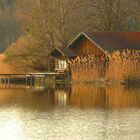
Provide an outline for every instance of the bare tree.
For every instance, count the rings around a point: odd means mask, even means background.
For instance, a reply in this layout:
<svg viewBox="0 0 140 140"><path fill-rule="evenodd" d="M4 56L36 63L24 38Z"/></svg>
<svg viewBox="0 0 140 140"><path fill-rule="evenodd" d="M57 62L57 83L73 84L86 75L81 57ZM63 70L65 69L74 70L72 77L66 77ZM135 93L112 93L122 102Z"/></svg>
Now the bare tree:
<svg viewBox="0 0 140 140"><path fill-rule="evenodd" d="M129 24L130 20L134 19L134 18L138 13L139 1L135 0L101 0L95 1L97 0L91 0L92 9L92 13L91 15L93 23L93 28L100 31L116 31L125 30L129 30Z"/></svg>
<svg viewBox="0 0 140 140"><path fill-rule="evenodd" d="M27 51L29 55L26 59L32 61L32 64L38 67L41 63L42 62L44 62L44 70L48 65L48 55L52 50L53 49L58 46L65 46L69 43L72 38L82 31L86 30L88 27L89 9L89 3L85 2L85 0L77 0L73 1L69 0L28 0L21 1L23 0L17 0L17 15L18 19L22 19L23 26L23 30L27 36L31 37L34 41L33 45L28 47L28 51Z"/></svg>

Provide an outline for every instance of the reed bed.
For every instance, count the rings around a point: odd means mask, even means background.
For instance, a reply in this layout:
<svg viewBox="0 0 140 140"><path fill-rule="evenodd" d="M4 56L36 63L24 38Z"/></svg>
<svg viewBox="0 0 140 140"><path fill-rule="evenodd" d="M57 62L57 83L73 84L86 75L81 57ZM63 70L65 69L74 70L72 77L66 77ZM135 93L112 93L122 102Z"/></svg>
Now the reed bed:
<svg viewBox="0 0 140 140"><path fill-rule="evenodd" d="M140 51L135 51L125 50L121 52L117 51L107 57L98 58L94 56L78 57L75 60L71 61L70 62L71 71L72 75L72 81L75 82L95 82L114 83L123 83L132 84L139 83L140 81Z"/></svg>
<svg viewBox="0 0 140 140"><path fill-rule="evenodd" d="M95 81L99 79L100 75L99 69L100 70L102 69L101 65L98 65L100 60L93 56L87 56L85 57L77 57L75 60L71 61L70 62L71 71L72 75L72 79L73 81L82 82L86 82Z"/></svg>
<svg viewBox="0 0 140 140"><path fill-rule="evenodd" d="M109 65L107 70L106 73L105 77L107 81L113 81L119 83L131 84L135 84L139 83L140 85L140 51L135 51L125 50L122 52L117 51L112 54L109 59Z"/></svg>

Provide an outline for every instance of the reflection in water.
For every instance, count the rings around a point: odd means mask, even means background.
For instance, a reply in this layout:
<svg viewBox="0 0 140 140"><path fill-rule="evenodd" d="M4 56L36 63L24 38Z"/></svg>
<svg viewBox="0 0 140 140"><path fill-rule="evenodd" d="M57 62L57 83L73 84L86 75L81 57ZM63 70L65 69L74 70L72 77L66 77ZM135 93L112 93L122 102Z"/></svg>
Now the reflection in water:
<svg viewBox="0 0 140 140"><path fill-rule="evenodd" d="M55 95L55 100L58 105L65 106L67 105L67 93L65 91L61 90L56 90Z"/></svg>
<svg viewBox="0 0 140 140"><path fill-rule="evenodd" d="M93 107L110 108L116 108L133 107L140 107L140 89L126 89L122 87L107 87L109 88L101 87L102 88L91 86L82 85L77 85L72 87L72 92L70 98L70 104L72 105L82 107L80 106L87 107Z"/></svg>
<svg viewBox="0 0 140 140"><path fill-rule="evenodd" d="M140 140L140 126L139 128L140 120L140 89L126 89L122 87L116 87L100 88L91 86L83 85L73 85L72 87L64 88L66 89L60 88L32 89L0 89L0 140L23 140L27 139L39 140L37 139L46 140L81 140L117 140L121 139L128 140Z"/></svg>

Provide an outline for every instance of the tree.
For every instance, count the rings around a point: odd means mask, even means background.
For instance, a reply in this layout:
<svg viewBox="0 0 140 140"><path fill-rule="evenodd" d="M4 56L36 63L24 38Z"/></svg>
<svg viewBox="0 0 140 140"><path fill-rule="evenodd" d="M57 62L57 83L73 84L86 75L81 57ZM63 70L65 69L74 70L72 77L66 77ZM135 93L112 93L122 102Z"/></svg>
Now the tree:
<svg viewBox="0 0 140 140"><path fill-rule="evenodd" d="M22 58L27 67L31 67L38 70L44 70L49 69L49 58L50 60L49 53L56 47L63 46L67 46L68 43L77 35L81 32L86 31L135 31L140 30L140 18L139 14L140 10L140 1L138 0L85 0L27 0L16 0L16 17L20 22L22 26L23 33L26 37L31 39L32 43L27 45L25 53L20 53L20 61L22 61ZM10 55L10 51L8 51L6 55ZM14 58L18 56L13 56ZM13 60L12 63L15 64ZM16 47L13 48L16 49Z"/></svg>
<svg viewBox="0 0 140 140"><path fill-rule="evenodd" d="M20 0L20 4L21 6L21 2L23 8L20 7L23 15L28 17L28 26L26 23L26 33L34 37L43 40L41 41L45 40L45 42L49 43L48 46L65 45L67 45L73 36L77 35L80 32L84 30L88 27L87 24L87 19L89 14L86 6L87 6L85 1L83 0L77 0L73 1L69 0L53 0L49 1L43 0L36 0L33 2L30 1L30 10L25 10L26 7L23 4L27 5L25 1L22 4L21 0Z"/></svg>
<svg viewBox="0 0 140 140"><path fill-rule="evenodd" d="M136 21L133 20L137 17L138 17L138 10L140 6L139 0L105 0L101 0L95 1L97 0L91 0L92 12L91 12L92 14L91 15L93 26L92 28L96 29L98 31L127 31L132 30L134 31L134 29L137 30L137 25ZM130 23L134 24L130 27ZM133 29L132 28L133 25Z"/></svg>
<svg viewBox="0 0 140 140"><path fill-rule="evenodd" d="M14 12L14 0L0 0L0 52L3 52L7 46L11 43L16 40L20 32L18 23L15 18L13 14Z"/></svg>
<svg viewBox="0 0 140 140"><path fill-rule="evenodd" d="M28 53L30 50L30 56L29 54L30 61L35 62L40 62L36 65L38 69L41 62L41 61L46 62L43 69L41 70L45 70L48 65L48 69L50 64L46 65L48 61L49 54L55 47L60 46L66 46L75 35L86 29L88 24L87 20L89 12L88 9L86 12L85 1L83 0L77 0L73 1L69 0L53 0L49 1L43 0L30 0L19 1L17 0L17 6L18 4L17 13L19 13L17 17L21 19L21 18L24 19L23 23L23 27L25 34L35 40L33 46L29 48L28 49ZM38 56L40 57L33 57L35 56L39 55ZM29 7L25 5L30 5Z"/></svg>

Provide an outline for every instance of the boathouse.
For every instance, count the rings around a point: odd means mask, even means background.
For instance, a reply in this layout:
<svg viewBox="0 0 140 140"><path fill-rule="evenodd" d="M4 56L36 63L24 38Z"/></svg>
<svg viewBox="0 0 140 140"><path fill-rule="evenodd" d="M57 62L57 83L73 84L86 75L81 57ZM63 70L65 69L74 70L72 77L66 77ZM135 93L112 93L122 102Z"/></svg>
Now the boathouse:
<svg viewBox="0 0 140 140"><path fill-rule="evenodd" d="M71 59L73 59L77 57L77 54L71 49L67 47L58 47L60 48L56 48L51 52L51 56L53 56L55 67L55 71L64 72L65 70L69 70L68 60Z"/></svg>
<svg viewBox="0 0 140 140"><path fill-rule="evenodd" d="M140 32L82 32L69 43L67 47L59 47L55 49L51 52L51 57L52 55L55 60L55 70L67 70L68 68L68 59L73 59L77 57L78 56L86 56L93 55L99 58L102 57L108 57L108 54L112 53L115 51L122 51L126 49L133 50L140 50Z"/></svg>

